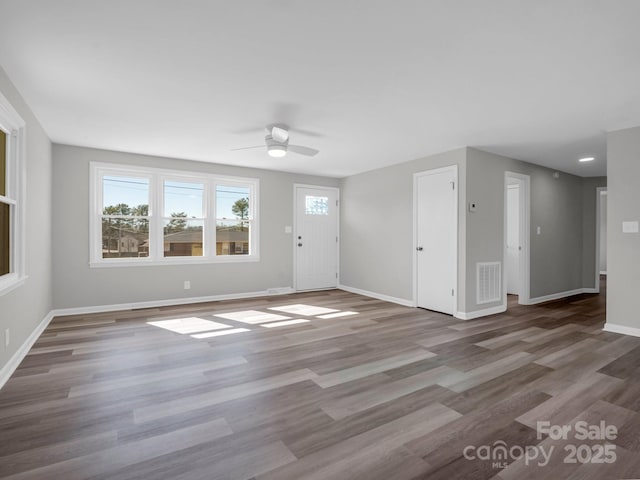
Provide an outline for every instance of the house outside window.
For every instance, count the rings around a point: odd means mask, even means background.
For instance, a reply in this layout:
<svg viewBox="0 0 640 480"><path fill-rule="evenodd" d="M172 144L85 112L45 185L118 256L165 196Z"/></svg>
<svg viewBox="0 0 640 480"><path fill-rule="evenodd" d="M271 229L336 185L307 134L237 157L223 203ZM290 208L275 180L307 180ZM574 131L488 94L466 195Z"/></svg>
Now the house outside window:
<svg viewBox="0 0 640 480"><path fill-rule="evenodd" d="M195 172L174 171L92 162L91 167L91 206L92 216L90 237L91 247L91 266L147 265L259 261L258 226L258 195L259 183L258 179L220 176Z"/></svg>

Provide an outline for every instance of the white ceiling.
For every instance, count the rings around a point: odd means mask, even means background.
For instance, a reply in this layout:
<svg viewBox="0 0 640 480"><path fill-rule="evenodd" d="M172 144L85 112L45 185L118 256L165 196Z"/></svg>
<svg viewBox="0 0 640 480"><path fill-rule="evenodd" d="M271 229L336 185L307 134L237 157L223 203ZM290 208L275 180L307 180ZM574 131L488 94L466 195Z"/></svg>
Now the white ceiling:
<svg viewBox="0 0 640 480"><path fill-rule="evenodd" d="M238 165L340 177L468 145L584 176L605 175L605 131L640 125L640 0L360 0L225 0L0 0L0 63L33 110L54 142ZM264 125L278 122L292 125L291 142L320 149L314 159L291 154L275 160L261 150L230 152L231 148L262 144ZM597 157L591 164L578 164L577 158L588 154Z"/></svg>

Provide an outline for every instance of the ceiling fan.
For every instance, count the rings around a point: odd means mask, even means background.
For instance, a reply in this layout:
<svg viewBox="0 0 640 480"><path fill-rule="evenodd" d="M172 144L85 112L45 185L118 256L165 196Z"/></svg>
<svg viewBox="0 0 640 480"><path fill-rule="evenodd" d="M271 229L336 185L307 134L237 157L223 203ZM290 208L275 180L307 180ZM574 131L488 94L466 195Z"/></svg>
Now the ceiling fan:
<svg viewBox="0 0 640 480"><path fill-rule="evenodd" d="M268 154L272 157L284 157L289 152L291 152L307 156L315 156L319 150L303 146L289 144L289 127L285 125L268 125L265 129L266 133L265 140L265 145L252 146L233 149L231 151L261 148L266 148Z"/></svg>

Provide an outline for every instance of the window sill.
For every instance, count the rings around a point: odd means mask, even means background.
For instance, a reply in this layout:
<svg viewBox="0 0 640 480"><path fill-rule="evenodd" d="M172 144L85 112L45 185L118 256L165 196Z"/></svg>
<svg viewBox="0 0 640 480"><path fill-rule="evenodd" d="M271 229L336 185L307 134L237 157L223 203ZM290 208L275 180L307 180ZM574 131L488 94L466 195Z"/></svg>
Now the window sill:
<svg viewBox="0 0 640 480"><path fill-rule="evenodd" d="M186 257L182 258L176 257L171 257L170 259L156 260L141 260L117 259L93 261L89 263L90 268L134 267L151 266L163 266L215 264L242 263L260 262L260 256L245 256L231 255L228 257L204 258L196 258Z"/></svg>
<svg viewBox="0 0 640 480"><path fill-rule="evenodd" d="M4 278L0 279L0 296L4 295L22 286L27 282L28 276L21 276L21 277L16 274L11 274Z"/></svg>

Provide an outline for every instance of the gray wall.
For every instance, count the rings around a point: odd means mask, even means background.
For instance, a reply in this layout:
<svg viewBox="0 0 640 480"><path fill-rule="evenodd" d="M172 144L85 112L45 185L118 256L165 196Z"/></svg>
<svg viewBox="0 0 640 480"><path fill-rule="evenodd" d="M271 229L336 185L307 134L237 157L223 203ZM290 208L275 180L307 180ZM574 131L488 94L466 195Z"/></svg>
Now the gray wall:
<svg viewBox="0 0 640 480"><path fill-rule="evenodd" d="M529 175L531 184L530 263L530 295L532 299L556 293L583 288L583 183L583 178L561 172L558 179L553 177L554 170L489 153L469 147L467 162L467 197L478 204L478 211L467 216L467 312L489 307L493 304L475 305L476 278L475 263L487 261L503 261L504 212L504 175L506 171ZM595 263L595 251L592 245L590 262ZM591 225L591 237L595 238L595 225ZM541 227L541 234L537 235L537 226ZM593 196L595 202L595 189Z"/></svg>
<svg viewBox="0 0 640 480"><path fill-rule="evenodd" d="M262 291L274 287L291 287L293 282L293 235L284 233L284 227L293 223L293 183L302 183L337 187L340 181L331 178L297 175L278 172L172 159L61 145L53 145L54 177L53 207L54 295L54 308L65 308L106 305ZM143 266L108 268L89 268L89 164L93 161L250 177L260 179L260 262L167 266ZM191 280L191 290L183 290L184 280Z"/></svg>
<svg viewBox="0 0 640 480"><path fill-rule="evenodd" d="M348 286L409 301L413 300L413 173L451 165L458 165L459 214L464 217L466 201L466 148L456 150L344 178L341 183L342 195L341 218L341 284ZM464 279L465 237L465 225L461 224L459 232L459 279ZM464 282L460 281L458 287L458 310L464 310Z"/></svg>
<svg viewBox="0 0 640 480"><path fill-rule="evenodd" d="M534 298L593 286L595 275L595 187L606 185L606 178L586 179L563 173L556 180L553 170L489 153L473 148L465 148L349 177L342 180L342 214L341 284L406 300L413 299L412 237L413 233L413 173L452 164L459 164L459 259L458 310L467 313L498 306L501 302L478 305L476 301L476 262L503 261L504 203L504 180L506 171L529 175L531 179L531 236L530 297ZM466 212L469 201L477 202L477 212ZM541 226L541 235L536 234L536 226Z"/></svg>
<svg viewBox="0 0 640 480"><path fill-rule="evenodd" d="M0 338L4 338L4 332L6 328L10 329L11 342L8 348L4 348L4 341L0 342L0 368L4 367L12 356L50 311L52 302L51 285L52 281L51 266L51 143L37 120L2 69L0 67L0 91L9 101L26 123L26 273L28 277L26 284L0 297Z"/></svg>
<svg viewBox="0 0 640 480"><path fill-rule="evenodd" d="M612 132L607 135L608 203L608 218L607 233L608 247L607 270L607 324L611 324L639 329L640 325L637 297L640 290L640 233L622 233L622 221L640 221L640 191L637 180L640 176L640 127L635 128Z"/></svg>

